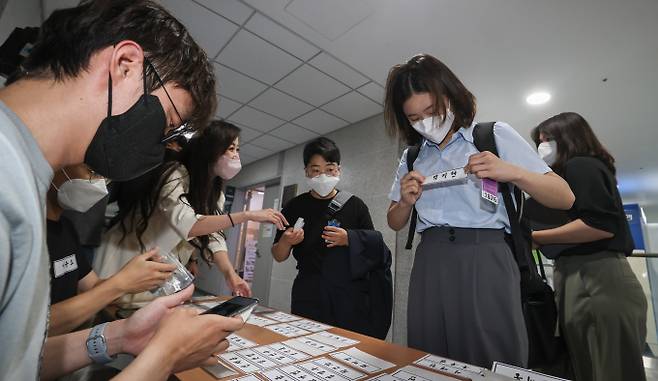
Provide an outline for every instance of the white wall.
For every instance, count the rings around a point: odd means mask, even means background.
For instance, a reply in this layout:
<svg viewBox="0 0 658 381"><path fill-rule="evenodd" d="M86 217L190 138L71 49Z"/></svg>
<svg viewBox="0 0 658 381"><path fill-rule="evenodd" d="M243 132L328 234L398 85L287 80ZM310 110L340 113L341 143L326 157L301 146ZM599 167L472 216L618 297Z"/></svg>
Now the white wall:
<svg viewBox="0 0 658 381"><path fill-rule="evenodd" d="M4 42L14 28L19 27L38 27L41 23L41 13L42 15L41 2L38 0L8 0L6 5L0 17L0 44Z"/></svg>
<svg viewBox="0 0 658 381"><path fill-rule="evenodd" d="M393 251L395 250L395 234L388 227L386 223L386 210L389 203L387 196L393 176L393 172L396 165L397 145L385 135L382 116L376 116L326 135L329 138L335 141L341 152L341 166L342 170L341 179L338 188L350 191L361 198L368 205L376 229L383 233L386 242ZM280 305L290 306L290 292L293 280L297 272L294 266L296 262L292 258L285 262L277 265L273 268L271 289L277 294L271 295L270 302L276 302ZM304 173L302 153L303 144L285 151L282 174L282 185L298 184L298 194L308 191Z"/></svg>
<svg viewBox="0 0 658 381"><path fill-rule="evenodd" d="M236 177L231 180L226 184L238 188L242 188L262 184L278 178L281 176L281 169L283 157L283 153L278 153L255 162L251 163L243 168Z"/></svg>
<svg viewBox="0 0 658 381"><path fill-rule="evenodd" d="M80 3L80 0L42 0L43 7L44 19L48 17L54 10L58 9L74 7Z"/></svg>
<svg viewBox="0 0 658 381"><path fill-rule="evenodd" d="M342 175L338 188L352 192L363 200L369 208L375 228L382 232L386 243L394 254L394 264L392 268L395 278L397 270L396 255L396 233L387 227L386 212L390 203L387 197L399 159L398 142L386 136L382 114L345 127L326 136L336 142L341 152ZM298 194L308 191L305 178L302 154L304 145L302 144L275 155L247 165L242 171L230 184L237 187L253 185L276 177L280 177L281 189L288 185L298 184ZM292 257L282 263L274 263L271 274L269 306L289 312L292 283L297 273L295 261ZM402 265L404 276L396 280L395 290L394 341L406 344L406 293L408 282L408 271L403 270L410 267L411 255L405 253Z"/></svg>

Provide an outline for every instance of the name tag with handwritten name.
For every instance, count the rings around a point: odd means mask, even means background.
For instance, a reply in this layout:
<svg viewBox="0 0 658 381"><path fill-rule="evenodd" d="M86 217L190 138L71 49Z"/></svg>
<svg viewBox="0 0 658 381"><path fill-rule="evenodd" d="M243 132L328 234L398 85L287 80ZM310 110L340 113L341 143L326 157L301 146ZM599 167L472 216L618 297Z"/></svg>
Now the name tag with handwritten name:
<svg viewBox="0 0 658 381"><path fill-rule="evenodd" d="M423 186L445 183L462 180L468 177L463 167L461 168L457 168L435 174L431 176L426 177Z"/></svg>
<svg viewBox="0 0 658 381"><path fill-rule="evenodd" d="M67 273L77 270L78 266L76 258L74 254L73 254L53 262L53 270L55 278L59 278Z"/></svg>

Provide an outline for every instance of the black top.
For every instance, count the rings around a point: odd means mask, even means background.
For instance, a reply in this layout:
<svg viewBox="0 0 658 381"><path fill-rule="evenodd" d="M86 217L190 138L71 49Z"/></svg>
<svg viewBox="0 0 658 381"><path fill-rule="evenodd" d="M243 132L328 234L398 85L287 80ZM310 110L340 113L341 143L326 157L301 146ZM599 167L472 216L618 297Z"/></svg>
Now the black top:
<svg viewBox="0 0 658 381"><path fill-rule="evenodd" d="M80 244L84 246L99 246L101 242L101 237L104 229L106 208L108 203L109 196L105 196L105 197L92 206L88 211L82 213L72 210L65 210L62 215L65 218L70 221L77 234Z"/></svg>
<svg viewBox="0 0 658 381"><path fill-rule="evenodd" d="M575 196L575 202L568 215L572 220L580 219L586 224L594 228L614 234L612 238L577 245L564 251L562 255L576 255L589 254L602 251L612 251L624 253L629 256L634 249L634 245L620 196L617 187L617 182L613 174L601 160L593 157L575 157L565 163L564 178L570 186Z"/></svg>
<svg viewBox="0 0 658 381"><path fill-rule="evenodd" d="M54 304L77 295L78 285L78 281L82 279L91 272L91 268L85 257L80 254L78 239L72 224L66 218L62 218L58 221L47 220L47 243L49 255L51 263L50 269L51 281L51 304Z"/></svg>
<svg viewBox="0 0 658 381"><path fill-rule="evenodd" d="M308 192L298 196L291 200L284 206L282 213L290 224L294 225L299 217L304 218L304 240L299 244L293 247L293 256L298 262L297 267L300 272L321 273L323 257L333 251L338 251L342 248L327 248L325 243L321 236L325 227L328 223L327 212L331 199L322 200L315 198ZM368 208L360 198L353 196L333 218L339 222L341 228L348 230L353 229L373 230L374 228ZM278 231L274 243L278 242L284 231Z"/></svg>

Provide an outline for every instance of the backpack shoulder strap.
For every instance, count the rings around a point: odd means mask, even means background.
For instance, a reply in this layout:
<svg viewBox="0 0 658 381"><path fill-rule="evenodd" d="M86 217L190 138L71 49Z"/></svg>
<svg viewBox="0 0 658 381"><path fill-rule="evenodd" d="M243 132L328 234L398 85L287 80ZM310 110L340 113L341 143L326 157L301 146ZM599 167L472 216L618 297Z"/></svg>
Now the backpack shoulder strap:
<svg viewBox="0 0 658 381"><path fill-rule="evenodd" d="M519 187L514 187L514 195L510 190L510 184L506 183L499 183L499 189L502 195L510 226L513 245L513 250L517 264L521 270L532 269L530 263L534 263L528 257L520 222L520 215L514 203L513 198L516 198L516 205L522 205L522 195ZM473 133L474 143L477 149L481 152L488 151L499 157L499 153L495 139L494 128L495 122L487 122L485 123L478 123L474 128Z"/></svg>
<svg viewBox="0 0 658 381"><path fill-rule="evenodd" d="M419 154L420 148L420 144L416 144L418 145L409 146L407 150L406 158L407 168L408 172L411 172L413 169L413 165Z"/></svg>
<svg viewBox="0 0 658 381"><path fill-rule="evenodd" d="M474 143L477 149L481 152L487 151L491 152L497 156L499 156L495 140L494 129L495 122L487 122L485 123L479 123L472 128L474 128L473 133Z"/></svg>
<svg viewBox="0 0 658 381"><path fill-rule="evenodd" d="M328 219L333 218L345 205L354 195L352 193L345 191L339 191L329 204L328 206L327 213Z"/></svg>
<svg viewBox="0 0 658 381"><path fill-rule="evenodd" d="M405 249L409 250L412 248L413 240L416 228L417 218L417 211L414 205L410 219L410 224L408 234L407 241L405 245ZM420 148L420 144L416 144L418 145L409 146L407 151L407 155L406 159L408 172L413 171L413 165L419 154Z"/></svg>

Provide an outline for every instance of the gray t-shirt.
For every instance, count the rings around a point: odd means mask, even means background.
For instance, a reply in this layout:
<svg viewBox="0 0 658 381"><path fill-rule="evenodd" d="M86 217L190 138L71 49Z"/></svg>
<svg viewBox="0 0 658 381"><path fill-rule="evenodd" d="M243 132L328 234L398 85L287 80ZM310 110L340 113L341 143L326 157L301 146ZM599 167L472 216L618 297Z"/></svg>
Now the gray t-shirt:
<svg viewBox="0 0 658 381"><path fill-rule="evenodd" d="M53 171L27 127L19 119L4 103L0 101L0 380L38 380L42 349L46 337L50 294L49 265L45 233L45 207L46 194L53 176Z"/></svg>

